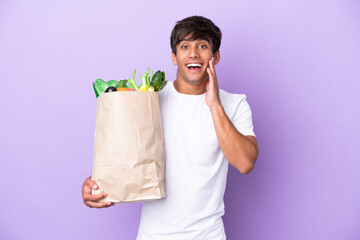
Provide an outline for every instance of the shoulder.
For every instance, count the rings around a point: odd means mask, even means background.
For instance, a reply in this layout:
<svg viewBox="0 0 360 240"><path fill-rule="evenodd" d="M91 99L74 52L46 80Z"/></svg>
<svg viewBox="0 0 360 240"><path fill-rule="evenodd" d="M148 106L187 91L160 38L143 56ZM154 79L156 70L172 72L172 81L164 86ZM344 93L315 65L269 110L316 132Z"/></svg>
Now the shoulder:
<svg viewBox="0 0 360 240"><path fill-rule="evenodd" d="M222 102L223 107L227 107L232 108L237 107L240 103L240 105L245 103L247 98L245 94L231 93L221 89L219 89L219 93L221 104Z"/></svg>
<svg viewBox="0 0 360 240"><path fill-rule="evenodd" d="M244 94L234 93L230 93L224 90L221 89L219 90L220 100L225 112L232 121L241 116L247 115L251 115L251 110L249 105L247 101L247 96Z"/></svg>
<svg viewBox="0 0 360 240"><path fill-rule="evenodd" d="M237 94L229 93L223 90L220 90L220 94L221 102L225 111L229 118L231 120L235 127L241 134L255 136L253 129L252 118L252 112L250 107L246 99L247 99L246 94Z"/></svg>

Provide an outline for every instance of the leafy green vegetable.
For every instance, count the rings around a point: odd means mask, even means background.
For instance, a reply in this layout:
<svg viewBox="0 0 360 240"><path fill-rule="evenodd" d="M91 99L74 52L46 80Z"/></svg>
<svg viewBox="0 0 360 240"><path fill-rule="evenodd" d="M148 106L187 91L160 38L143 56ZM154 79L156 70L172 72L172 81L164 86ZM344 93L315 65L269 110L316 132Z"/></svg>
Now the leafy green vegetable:
<svg viewBox="0 0 360 240"><path fill-rule="evenodd" d="M157 91L157 92L164 88L167 83L167 81L165 79L165 73L159 70L153 76L150 82L150 86L153 86L155 91Z"/></svg>
<svg viewBox="0 0 360 240"><path fill-rule="evenodd" d="M114 87L120 82L116 80L109 80L107 83L108 87L112 86L113 87Z"/></svg>
<svg viewBox="0 0 360 240"><path fill-rule="evenodd" d="M129 88L127 85L128 80L120 80L116 86L115 85L116 88L123 87Z"/></svg>
<svg viewBox="0 0 360 240"><path fill-rule="evenodd" d="M100 79L96 79L94 86L95 84L95 90L97 91L98 95L99 95L103 94L108 87L108 84L103 80L99 78Z"/></svg>
<svg viewBox="0 0 360 240"><path fill-rule="evenodd" d="M96 97L97 99L99 95L95 87L95 83L93 81L93 87Z"/></svg>

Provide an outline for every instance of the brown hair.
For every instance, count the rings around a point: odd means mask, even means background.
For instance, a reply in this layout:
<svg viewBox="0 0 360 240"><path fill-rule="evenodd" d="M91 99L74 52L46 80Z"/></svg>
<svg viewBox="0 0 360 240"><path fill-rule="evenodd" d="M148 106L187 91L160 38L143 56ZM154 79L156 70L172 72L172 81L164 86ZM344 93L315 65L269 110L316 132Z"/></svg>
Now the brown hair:
<svg viewBox="0 0 360 240"><path fill-rule="evenodd" d="M190 34L191 34L191 38L185 39L191 41L201 39L207 40L212 43L212 52L214 53L218 51L220 47L222 34L220 30L211 20L201 16L191 16L177 22L173 29L171 33L170 42L172 51L176 56L176 46Z"/></svg>

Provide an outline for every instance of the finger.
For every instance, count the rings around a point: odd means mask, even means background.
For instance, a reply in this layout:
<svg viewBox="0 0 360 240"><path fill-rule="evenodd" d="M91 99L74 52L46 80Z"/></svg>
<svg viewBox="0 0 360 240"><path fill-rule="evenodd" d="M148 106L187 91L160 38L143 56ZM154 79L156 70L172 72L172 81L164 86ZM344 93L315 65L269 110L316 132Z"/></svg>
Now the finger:
<svg viewBox="0 0 360 240"><path fill-rule="evenodd" d="M217 79L216 70L215 72L214 58L213 60L212 69L209 69L212 71L214 86L214 88L218 89L219 87Z"/></svg>
<svg viewBox="0 0 360 240"><path fill-rule="evenodd" d="M82 195L91 193L91 188L88 183L89 183L89 177L88 180L87 178L83 184L82 191Z"/></svg>
<svg viewBox="0 0 360 240"><path fill-rule="evenodd" d="M85 194L91 194L91 189L92 191L90 184L89 186L89 181L85 181L83 185L82 192L83 197ZM94 187L93 188L94 190Z"/></svg>
<svg viewBox="0 0 360 240"><path fill-rule="evenodd" d="M94 182L96 181L93 181L89 178L87 182L87 183L91 189L98 189L98 185Z"/></svg>
<svg viewBox="0 0 360 240"><path fill-rule="evenodd" d="M91 189L97 189L98 187L95 183L95 182L91 180L91 177L88 177L84 182L82 190L83 194L86 193L90 193L91 191Z"/></svg>
<svg viewBox="0 0 360 240"><path fill-rule="evenodd" d="M207 69L207 71L209 76L209 80L211 78L213 78L213 74L209 66Z"/></svg>
<svg viewBox="0 0 360 240"><path fill-rule="evenodd" d="M212 70L211 69L211 61L210 59L209 65L207 69L208 74L209 78L210 81L214 81L214 74Z"/></svg>
<svg viewBox="0 0 360 240"><path fill-rule="evenodd" d="M212 87L214 84L214 78L213 74L210 69L211 68L207 68L207 70L209 77L209 87Z"/></svg>
<svg viewBox="0 0 360 240"><path fill-rule="evenodd" d="M108 196L108 194L104 192L103 192L99 194L84 194L83 197L84 201L97 201L103 199Z"/></svg>
<svg viewBox="0 0 360 240"><path fill-rule="evenodd" d="M209 61L208 69L209 68L212 72L213 63L213 59L212 57Z"/></svg>
<svg viewBox="0 0 360 240"><path fill-rule="evenodd" d="M216 78L216 74L214 61L214 57L212 57L211 60L210 69L213 75L214 81L218 80Z"/></svg>
<svg viewBox="0 0 360 240"><path fill-rule="evenodd" d="M89 185L85 184L84 184L82 189L82 193L83 195L86 194L90 194L91 193L91 189Z"/></svg>
<svg viewBox="0 0 360 240"><path fill-rule="evenodd" d="M95 208L102 208L107 207L114 206L114 203L110 202L98 202L86 201L85 203L88 207Z"/></svg>

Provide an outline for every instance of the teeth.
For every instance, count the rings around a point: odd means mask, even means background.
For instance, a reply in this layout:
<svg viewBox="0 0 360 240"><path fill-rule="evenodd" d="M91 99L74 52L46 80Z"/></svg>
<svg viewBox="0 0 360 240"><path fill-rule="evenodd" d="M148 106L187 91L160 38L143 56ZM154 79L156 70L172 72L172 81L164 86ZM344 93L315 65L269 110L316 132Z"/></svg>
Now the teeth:
<svg viewBox="0 0 360 240"><path fill-rule="evenodd" d="M199 68L203 65L195 63L192 63L187 65L188 69L190 67L199 67Z"/></svg>

